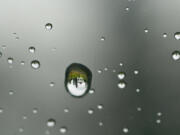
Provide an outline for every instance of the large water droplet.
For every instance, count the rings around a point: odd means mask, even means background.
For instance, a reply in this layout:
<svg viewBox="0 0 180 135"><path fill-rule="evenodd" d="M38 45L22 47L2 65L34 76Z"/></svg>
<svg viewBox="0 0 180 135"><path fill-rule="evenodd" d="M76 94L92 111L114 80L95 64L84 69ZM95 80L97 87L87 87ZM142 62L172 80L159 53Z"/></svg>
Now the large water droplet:
<svg viewBox="0 0 180 135"><path fill-rule="evenodd" d="M174 35L174 36L176 40L180 40L180 32L176 32Z"/></svg>
<svg viewBox="0 0 180 135"><path fill-rule="evenodd" d="M34 69L36 69L40 68L40 62L37 60L33 60L31 63L31 67Z"/></svg>
<svg viewBox="0 0 180 135"><path fill-rule="evenodd" d="M51 30L53 27L54 26L50 23L47 23L45 26L46 30Z"/></svg>
<svg viewBox="0 0 180 135"><path fill-rule="evenodd" d="M56 123L57 122L53 119L49 119L46 123L47 126L50 127L55 127Z"/></svg>
<svg viewBox="0 0 180 135"><path fill-rule="evenodd" d="M81 97L87 94L88 93L91 86L92 74L90 70L85 66L81 64L74 63L72 64L66 69L65 78L65 87L69 94L75 97Z"/></svg>
<svg viewBox="0 0 180 135"><path fill-rule="evenodd" d="M35 53L35 47L31 46L30 48L29 46L29 52L31 53Z"/></svg>
<svg viewBox="0 0 180 135"><path fill-rule="evenodd" d="M174 51L172 54L172 59L176 61L180 59L180 51Z"/></svg>

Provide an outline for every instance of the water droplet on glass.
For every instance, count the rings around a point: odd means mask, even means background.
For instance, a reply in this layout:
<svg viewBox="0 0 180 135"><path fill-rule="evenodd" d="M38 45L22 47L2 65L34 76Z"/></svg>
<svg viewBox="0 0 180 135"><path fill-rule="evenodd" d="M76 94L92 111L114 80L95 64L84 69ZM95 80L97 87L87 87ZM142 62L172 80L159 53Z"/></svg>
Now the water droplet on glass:
<svg viewBox="0 0 180 135"><path fill-rule="evenodd" d="M105 41L105 37L101 37L101 41Z"/></svg>
<svg viewBox="0 0 180 135"><path fill-rule="evenodd" d="M123 63L120 63L119 66L123 66Z"/></svg>
<svg viewBox="0 0 180 135"><path fill-rule="evenodd" d="M89 91L89 94L94 94L95 93L95 89L91 88Z"/></svg>
<svg viewBox="0 0 180 135"><path fill-rule="evenodd" d="M137 107L137 111L142 111L142 108L141 107Z"/></svg>
<svg viewBox="0 0 180 135"><path fill-rule="evenodd" d="M159 120L158 118L156 121L157 124L160 124L161 122L160 118Z"/></svg>
<svg viewBox="0 0 180 135"><path fill-rule="evenodd" d="M103 122L99 122L98 124L100 127L104 125Z"/></svg>
<svg viewBox="0 0 180 135"><path fill-rule="evenodd" d="M47 23L45 26L46 30L51 30L53 27L54 26L50 23Z"/></svg>
<svg viewBox="0 0 180 135"><path fill-rule="evenodd" d="M50 87L54 87L55 83L54 82L50 82L49 86L50 84Z"/></svg>
<svg viewBox="0 0 180 135"><path fill-rule="evenodd" d="M114 73L117 71L114 69L111 71Z"/></svg>
<svg viewBox="0 0 180 135"><path fill-rule="evenodd" d="M87 94L88 93L91 86L92 74L90 70L85 66L81 64L73 63L75 64L71 64L66 70L65 77L65 87L68 93L73 96L76 97L81 97Z"/></svg>
<svg viewBox="0 0 180 135"><path fill-rule="evenodd" d="M144 30L145 33L148 33L149 31L146 27Z"/></svg>
<svg viewBox="0 0 180 135"><path fill-rule="evenodd" d="M8 60L7 58L8 64L12 64L13 62L13 58L9 57Z"/></svg>
<svg viewBox="0 0 180 135"><path fill-rule="evenodd" d="M180 59L180 52L178 51L174 51L172 54L172 58L175 62L176 61Z"/></svg>
<svg viewBox="0 0 180 135"><path fill-rule="evenodd" d="M176 40L180 40L180 32L176 32L174 35L174 36Z"/></svg>
<svg viewBox="0 0 180 135"><path fill-rule="evenodd" d="M56 123L57 122L53 119L49 119L46 123L47 126L50 127L55 127Z"/></svg>
<svg viewBox="0 0 180 135"><path fill-rule="evenodd" d="M136 92L139 93L140 91L139 87L138 89L137 87Z"/></svg>
<svg viewBox="0 0 180 135"><path fill-rule="evenodd" d="M40 68L40 62L37 60L33 60L31 63L31 67L34 69L36 69Z"/></svg>
<svg viewBox="0 0 180 135"><path fill-rule="evenodd" d="M94 110L93 109L89 109L88 111L88 115L89 113L90 115L94 113Z"/></svg>
<svg viewBox="0 0 180 135"><path fill-rule="evenodd" d="M25 61L21 61L20 63L23 67L25 65Z"/></svg>
<svg viewBox="0 0 180 135"><path fill-rule="evenodd" d="M32 112L34 113L32 114L37 114L38 113L38 109L36 108L34 108Z"/></svg>
<svg viewBox="0 0 180 135"><path fill-rule="evenodd" d="M108 68L106 67L105 66L104 71L108 71Z"/></svg>
<svg viewBox="0 0 180 135"><path fill-rule="evenodd" d="M29 52L31 53L35 53L35 47L31 46L30 48L29 46Z"/></svg>
<svg viewBox="0 0 180 135"><path fill-rule="evenodd" d="M22 116L22 119L25 120L27 119L27 116L23 115L25 116Z"/></svg>
<svg viewBox="0 0 180 135"><path fill-rule="evenodd" d="M167 37L167 33L163 33L163 38L166 38Z"/></svg>
<svg viewBox="0 0 180 135"><path fill-rule="evenodd" d="M14 95L14 91L12 90L10 90L9 93L9 95Z"/></svg>
<svg viewBox="0 0 180 135"><path fill-rule="evenodd" d="M17 40L19 40L21 38L17 36L17 37L14 38Z"/></svg>
<svg viewBox="0 0 180 135"><path fill-rule="evenodd" d="M69 111L68 107L67 109L66 107L64 110L65 113L68 113Z"/></svg>
<svg viewBox="0 0 180 135"><path fill-rule="evenodd" d="M67 131L67 127L61 127L59 130L60 133L65 134Z"/></svg>
<svg viewBox="0 0 180 135"><path fill-rule="evenodd" d="M157 116L162 116L162 114L163 113L159 112L158 111Z"/></svg>
<svg viewBox="0 0 180 135"><path fill-rule="evenodd" d="M24 132L24 129L23 128L19 128L19 132L22 132L20 133Z"/></svg>
<svg viewBox="0 0 180 135"><path fill-rule="evenodd" d="M139 72L138 70L134 70L134 74L136 75L140 73Z"/></svg>
<svg viewBox="0 0 180 135"><path fill-rule="evenodd" d="M105 107L101 104L100 104L96 106L98 107L97 108L100 110L101 110Z"/></svg>
<svg viewBox="0 0 180 135"><path fill-rule="evenodd" d="M126 75L125 72L121 72L117 75L118 79L123 80L124 79Z"/></svg>
<svg viewBox="0 0 180 135"><path fill-rule="evenodd" d="M123 128L123 132L126 133L130 132L129 131L129 129L127 128Z"/></svg>
<svg viewBox="0 0 180 135"><path fill-rule="evenodd" d="M123 89L126 87L126 82L124 81L120 81L118 84L118 88Z"/></svg>
<svg viewBox="0 0 180 135"><path fill-rule="evenodd" d="M100 70L96 71L100 74L102 74L102 70L98 69Z"/></svg>
<svg viewBox="0 0 180 135"><path fill-rule="evenodd" d="M0 113L1 115L4 111L4 109L2 108L0 108Z"/></svg>
<svg viewBox="0 0 180 135"><path fill-rule="evenodd" d="M129 7L126 7L125 10L128 11L129 11Z"/></svg>

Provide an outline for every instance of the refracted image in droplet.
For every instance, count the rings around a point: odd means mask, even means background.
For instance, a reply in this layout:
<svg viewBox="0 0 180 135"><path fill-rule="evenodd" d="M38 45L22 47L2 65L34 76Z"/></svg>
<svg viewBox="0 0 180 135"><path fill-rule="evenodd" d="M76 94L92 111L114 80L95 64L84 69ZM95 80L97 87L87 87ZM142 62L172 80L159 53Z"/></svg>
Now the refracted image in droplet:
<svg viewBox="0 0 180 135"><path fill-rule="evenodd" d="M91 86L92 74L92 72L85 66L81 64L75 63L71 64L66 70L65 77L65 87L69 94L75 97L81 97L87 94L88 93Z"/></svg>

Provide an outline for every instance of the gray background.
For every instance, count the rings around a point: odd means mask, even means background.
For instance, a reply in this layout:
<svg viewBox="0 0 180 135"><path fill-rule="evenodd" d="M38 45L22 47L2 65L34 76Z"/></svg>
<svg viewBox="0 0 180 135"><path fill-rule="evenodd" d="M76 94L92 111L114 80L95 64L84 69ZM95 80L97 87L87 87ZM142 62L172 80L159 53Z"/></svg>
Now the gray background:
<svg viewBox="0 0 180 135"><path fill-rule="evenodd" d="M67 135L119 135L124 134L122 130L124 127L128 127L130 135L176 135L180 133L179 124L180 85L179 81L180 77L180 62L172 60L171 55L172 51L180 49L180 41L174 40L174 33L180 31L180 0L137 0L133 1L121 0L0 0L0 42L1 46L0 51L4 54L0 59L0 107L4 108L4 113L0 115L0 135L44 135L46 130L50 130L52 135L60 135L59 128L65 125L68 129ZM80 99L74 98L67 93L64 87L65 68L74 62L81 63L90 68L93 74L92 87L96 92L92 95L89 94ZM124 90L118 89L117 85L118 81L116 74L120 71L125 71L127 75L125 79L127 86ZM38 70L31 69L30 62L35 59L39 59L41 66ZM55 127L51 129L47 128L46 121L50 118L54 118L57 122ZM44 27L46 23L52 23L54 28L50 31L46 31ZM14 57L14 62L10 69L7 61L7 57ZM157 112L162 112L161 120L161 124L156 124L156 119L158 119ZM29 46L34 46L37 51L33 54L28 52ZM105 71L101 74L96 73L98 69L103 69L108 66L108 71ZM87 110L93 107L95 111L93 115L88 115ZM96 108L97 104L104 104L104 109L100 111ZM98 126L98 121L103 121L105 126L101 127ZM33 108L38 108L38 114L32 114ZM133 72L137 68L140 74L134 76ZM9 90L14 90L15 94L11 96L8 94ZM55 86L51 88L48 83L55 81ZM69 113L65 114L63 108L70 108ZM19 133L18 128L24 128L24 133ZM167 33L169 37L163 38L163 33ZM20 65L21 60L25 61L25 66ZM136 93L136 88L140 88L142 92ZM100 40L101 36L106 37L105 41ZM141 107L142 111L138 112L136 107ZM22 119L23 114L27 116L27 120ZM149 29L148 33L144 33L145 28ZM121 61L124 65L122 67L118 66ZM129 11L124 10L129 6ZM5 50L1 47L5 45ZM116 69L116 73L111 72ZM53 47L57 50L52 51ZM15 36L19 37L18 41ZM11 34L15 32L17 35Z"/></svg>

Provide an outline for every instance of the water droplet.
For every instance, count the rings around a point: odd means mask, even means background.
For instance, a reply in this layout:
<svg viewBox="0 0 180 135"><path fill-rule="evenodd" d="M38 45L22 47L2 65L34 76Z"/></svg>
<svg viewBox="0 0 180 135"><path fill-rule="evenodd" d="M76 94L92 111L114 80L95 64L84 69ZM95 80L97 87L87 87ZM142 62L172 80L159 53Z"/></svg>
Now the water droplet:
<svg viewBox="0 0 180 135"><path fill-rule="evenodd" d="M104 125L103 122L99 122L98 124L100 127Z"/></svg>
<svg viewBox="0 0 180 135"><path fill-rule="evenodd" d="M108 68L106 67L105 66L104 71L108 71Z"/></svg>
<svg viewBox="0 0 180 135"><path fill-rule="evenodd" d="M65 134L67 131L67 127L61 127L59 130L60 133Z"/></svg>
<svg viewBox="0 0 180 135"><path fill-rule="evenodd" d="M129 11L129 7L126 7L125 10L128 11Z"/></svg>
<svg viewBox="0 0 180 135"><path fill-rule="evenodd" d="M50 87L54 87L55 83L54 82L50 82L49 86L50 84Z"/></svg>
<svg viewBox="0 0 180 135"><path fill-rule="evenodd" d="M139 87L138 89L137 87L136 92L139 93L140 91Z"/></svg>
<svg viewBox="0 0 180 135"><path fill-rule="evenodd" d="M167 33L163 33L163 38L166 38L167 37Z"/></svg>
<svg viewBox="0 0 180 135"><path fill-rule="evenodd" d="M4 109L2 108L0 108L0 113L1 115L4 111Z"/></svg>
<svg viewBox="0 0 180 135"><path fill-rule="evenodd" d="M47 126L50 127L55 127L56 123L57 122L53 119L49 119L46 123Z"/></svg>
<svg viewBox="0 0 180 135"><path fill-rule="evenodd" d="M88 114L92 115L94 112L94 110L93 109L89 109L88 112Z"/></svg>
<svg viewBox="0 0 180 135"><path fill-rule="evenodd" d="M157 116L162 116L162 114L163 113L159 112L158 111Z"/></svg>
<svg viewBox="0 0 180 135"><path fill-rule="evenodd" d="M27 119L27 116L23 115L25 116L22 116L22 119L25 120Z"/></svg>
<svg viewBox="0 0 180 135"><path fill-rule="evenodd" d="M40 68L40 62L37 60L33 60L31 63L31 67L34 69L36 69Z"/></svg>
<svg viewBox="0 0 180 135"><path fill-rule="evenodd" d="M31 46L30 48L29 46L29 52L31 53L35 53L35 47Z"/></svg>
<svg viewBox="0 0 180 135"><path fill-rule="evenodd" d="M23 128L19 128L19 132L21 133L25 131L24 130Z"/></svg>
<svg viewBox="0 0 180 135"><path fill-rule="evenodd" d="M88 93L91 86L92 74L90 70L85 66L81 64L73 63L75 64L71 64L66 70L65 77L65 87L68 93L73 96L76 97L81 97L87 94Z"/></svg>
<svg viewBox="0 0 180 135"><path fill-rule="evenodd" d="M25 65L25 61L21 61L20 63L23 67Z"/></svg>
<svg viewBox="0 0 180 135"><path fill-rule="evenodd" d="M9 57L8 60L7 58L8 64L12 64L13 62L13 58Z"/></svg>
<svg viewBox="0 0 180 135"><path fill-rule="evenodd" d="M124 81L120 81L118 84L118 88L123 89L126 87L126 82Z"/></svg>
<svg viewBox="0 0 180 135"><path fill-rule="evenodd" d="M118 79L123 80L124 79L126 75L125 72L121 72L117 75Z"/></svg>
<svg viewBox="0 0 180 135"><path fill-rule="evenodd" d="M65 113L68 113L69 111L68 107L67 109L66 107L64 110Z"/></svg>
<svg viewBox="0 0 180 135"><path fill-rule="evenodd" d="M89 91L89 94L94 94L95 93L95 89L91 88Z"/></svg>
<svg viewBox="0 0 180 135"><path fill-rule="evenodd" d="M114 73L117 71L114 69L111 71Z"/></svg>
<svg viewBox="0 0 180 135"><path fill-rule="evenodd" d="M38 113L38 109L36 108L34 108L32 112L34 113L32 114L37 114Z"/></svg>
<svg viewBox="0 0 180 135"><path fill-rule="evenodd" d="M10 90L9 93L9 95L14 95L14 91L12 90Z"/></svg>
<svg viewBox="0 0 180 135"><path fill-rule="evenodd" d="M100 68L97 72L100 74L102 74L102 70Z"/></svg>
<svg viewBox="0 0 180 135"><path fill-rule="evenodd" d="M123 66L123 63L120 63L119 66Z"/></svg>
<svg viewBox="0 0 180 135"><path fill-rule="evenodd" d="M139 72L138 70L134 70L134 74L136 75L140 73Z"/></svg>
<svg viewBox="0 0 180 135"><path fill-rule="evenodd" d="M51 30L53 27L54 26L50 23L47 23L45 26L46 30Z"/></svg>
<svg viewBox="0 0 180 135"><path fill-rule="evenodd" d="M142 111L142 108L141 107L137 107L137 111Z"/></svg>
<svg viewBox="0 0 180 135"><path fill-rule="evenodd" d="M176 32L174 35L174 36L176 40L180 40L180 32Z"/></svg>
<svg viewBox="0 0 180 135"><path fill-rule="evenodd" d="M105 41L105 37L101 37L101 41Z"/></svg>
<svg viewBox="0 0 180 135"><path fill-rule="evenodd" d="M17 37L14 38L17 40L19 40L21 38L17 36Z"/></svg>
<svg viewBox="0 0 180 135"><path fill-rule="evenodd" d="M105 107L101 104L100 104L96 106L98 107L97 108L100 110L101 110Z"/></svg>
<svg viewBox="0 0 180 135"><path fill-rule="evenodd" d="M178 51L174 51L172 54L172 58L175 62L176 61L180 59L180 52Z"/></svg>
<svg viewBox="0 0 180 135"><path fill-rule="evenodd" d="M123 132L126 133L130 132L129 131L129 129L127 128L123 128Z"/></svg>
<svg viewBox="0 0 180 135"><path fill-rule="evenodd" d="M148 33L149 31L146 27L144 30L145 33Z"/></svg>
<svg viewBox="0 0 180 135"><path fill-rule="evenodd" d="M161 122L160 118L159 120L158 118L156 121L157 124L160 124Z"/></svg>

